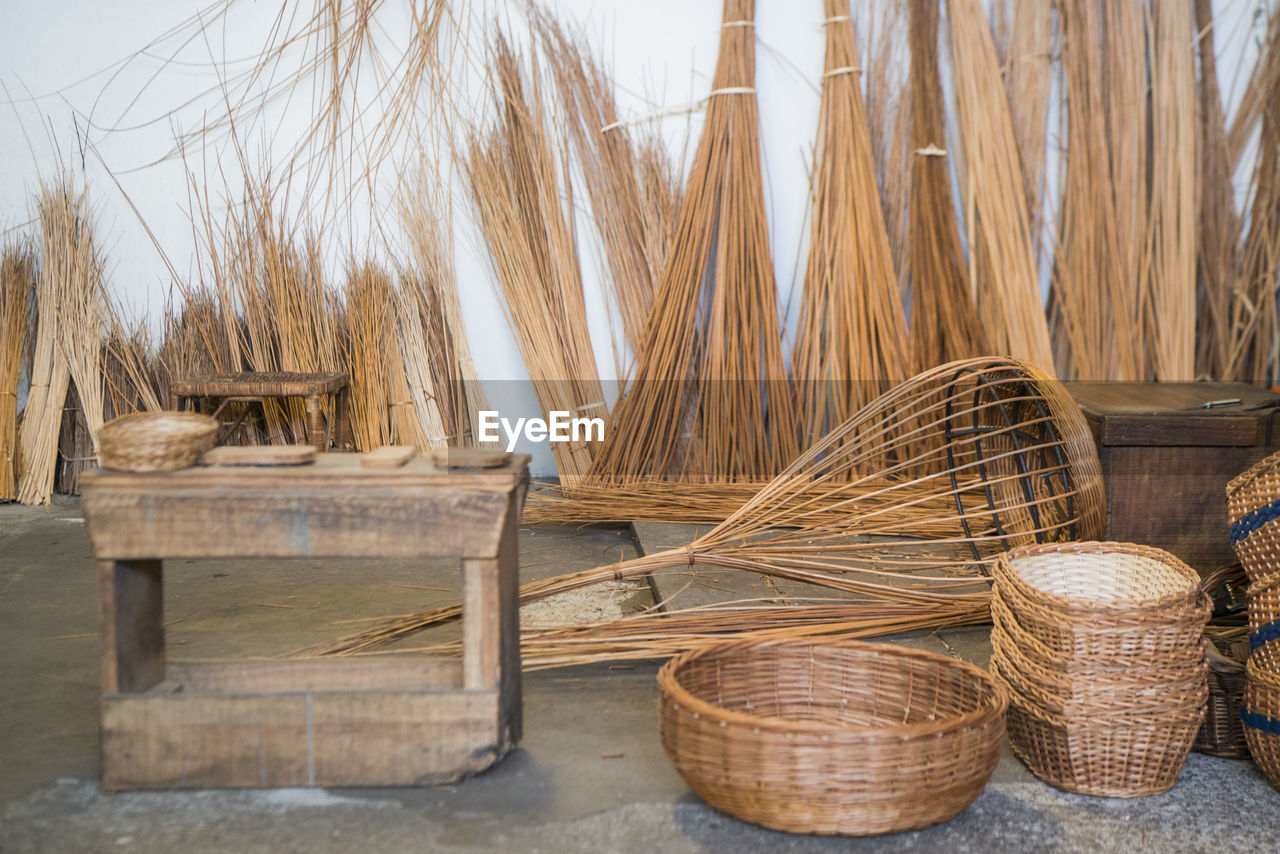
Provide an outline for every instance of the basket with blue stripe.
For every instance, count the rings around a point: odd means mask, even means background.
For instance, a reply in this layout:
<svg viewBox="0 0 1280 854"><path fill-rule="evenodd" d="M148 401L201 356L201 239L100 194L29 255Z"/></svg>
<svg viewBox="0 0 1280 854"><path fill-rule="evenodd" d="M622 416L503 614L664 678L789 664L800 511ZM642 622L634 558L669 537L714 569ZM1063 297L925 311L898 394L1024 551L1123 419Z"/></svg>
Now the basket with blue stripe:
<svg viewBox="0 0 1280 854"><path fill-rule="evenodd" d="M1226 491L1228 509L1230 542L1252 584L1256 584L1280 576L1280 511L1280 452L1262 460L1229 482Z"/></svg>

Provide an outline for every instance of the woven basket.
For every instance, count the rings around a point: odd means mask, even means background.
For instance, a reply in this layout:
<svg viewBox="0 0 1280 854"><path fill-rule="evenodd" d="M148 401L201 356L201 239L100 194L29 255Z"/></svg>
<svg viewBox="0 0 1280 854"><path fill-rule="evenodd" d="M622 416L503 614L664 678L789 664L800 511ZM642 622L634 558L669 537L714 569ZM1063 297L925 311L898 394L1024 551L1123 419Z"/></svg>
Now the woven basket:
<svg viewBox="0 0 1280 854"><path fill-rule="evenodd" d="M1176 557L1160 549L1127 543L1105 542L1069 542L1023 546L1002 554L996 562L994 573L998 583L1011 587L1029 601L1066 616L1099 617L1128 616L1136 612L1156 611L1165 613L1184 607L1196 607L1200 596L1200 575Z"/></svg>
<svg viewBox="0 0 1280 854"><path fill-rule="evenodd" d="M1245 662L1248 656L1247 639L1218 636L1213 625L1206 629L1209 667L1208 678L1209 695L1204 722L1194 744L1194 749L1209 755L1226 758L1245 758L1249 756L1241 714L1246 675Z"/></svg>
<svg viewBox="0 0 1280 854"><path fill-rule="evenodd" d="M1127 611L1111 607L1107 612L1090 615L1078 610L1070 614L1046 607L1026 597L1019 586L1007 584L1003 575L996 576L995 590L1019 627L1039 643L1039 648L1062 660L1086 661L1085 667L1101 662L1116 666L1127 661L1144 665L1159 661L1182 661L1202 653L1203 630L1212 610L1212 602L1197 586L1191 605L1179 602L1163 611L1139 606Z"/></svg>
<svg viewBox="0 0 1280 854"><path fill-rule="evenodd" d="M993 667L996 677L1010 690L1012 699L1008 711L1008 733L1013 750L1038 778L1060 789L1083 794L1113 797L1138 797L1165 792L1174 785L1202 721L1204 707L1159 715L1135 715L1123 722L1070 719L1042 711L1010 685L997 664Z"/></svg>
<svg viewBox="0 0 1280 854"><path fill-rule="evenodd" d="M1003 742L1007 693L983 669L939 655L879 644L854 641L794 640L726 643L690 651L668 662L659 673L661 735L665 750L688 785L710 805L733 816L771 828L802 833L869 835L924 827L954 817L981 793L998 761Z"/></svg>
<svg viewBox="0 0 1280 854"><path fill-rule="evenodd" d="M1249 657L1271 673L1280 674L1280 575L1250 584L1246 596L1248 607L1248 619L1251 632L1248 642L1250 650Z"/></svg>
<svg viewBox="0 0 1280 854"><path fill-rule="evenodd" d="M1263 459L1229 482L1226 491L1231 543L1251 582L1258 583L1280 574L1280 527L1275 520L1280 517L1280 452Z"/></svg>
<svg viewBox="0 0 1280 854"><path fill-rule="evenodd" d="M1246 680L1243 697L1242 712L1245 738L1251 757L1274 786L1280 787L1280 676L1258 667L1255 661L1251 660L1246 665Z"/></svg>
<svg viewBox="0 0 1280 854"><path fill-rule="evenodd" d="M116 418L102 426L98 436L99 459L102 467L125 471L144 472L177 470L194 465L202 453L213 446L219 427L218 421L209 416L185 412L162 411L136 413Z"/></svg>

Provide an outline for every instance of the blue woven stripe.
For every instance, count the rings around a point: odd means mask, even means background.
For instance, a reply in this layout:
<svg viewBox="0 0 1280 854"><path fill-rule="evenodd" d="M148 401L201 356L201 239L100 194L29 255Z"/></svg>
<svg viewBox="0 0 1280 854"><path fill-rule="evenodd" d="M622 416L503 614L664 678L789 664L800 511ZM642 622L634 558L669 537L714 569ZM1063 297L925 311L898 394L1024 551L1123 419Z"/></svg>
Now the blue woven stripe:
<svg viewBox="0 0 1280 854"><path fill-rule="evenodd" d="M1249 644L1251 652L1271 641L1280 638L1280 621L1274 621L1261 627L1249 636Z"/></svg>
<svg viewBox="0 0 1280 854"><path fill-rule="evenodd" d="M1233 546L1267 523L1280 517L1280 498L1270 504L1242 516L1240 520L1230 526L1230 542Z"/></svg>
<svg viewBox="0 0 1280 854"><path fill-rule="evenodd" d="M1276 735L1280 735L1280 721L1266 716L1247 711L1242 705L1240 714L1241 719L1245 726L1270 734Z"/></svg>

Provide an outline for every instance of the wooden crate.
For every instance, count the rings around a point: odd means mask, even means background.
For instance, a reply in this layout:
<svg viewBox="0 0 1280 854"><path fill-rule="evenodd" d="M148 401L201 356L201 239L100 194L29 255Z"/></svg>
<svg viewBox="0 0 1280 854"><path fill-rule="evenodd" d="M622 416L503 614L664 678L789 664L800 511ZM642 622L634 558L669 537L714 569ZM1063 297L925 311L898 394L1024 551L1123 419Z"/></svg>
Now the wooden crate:
<svg viewBox="0 0 1280 854"><path fill-rule="evenodd" d="M1234 383L1176 383L1079 382L1066 384L1084 413L1097 441L1107 494L1105 538L1151 545L1171 551L1204 573L1235 559L1229 544L1225 484L1256 461L1280 449L1280 425L1275 420L1280 396L1257 386ZM1241 402L1207 408L1203 404L1228 400Z"/></svg>
<svg viewBox="0 0 1280 854"><path fill-rule="evenodd" d="M439 469L424 457L396 469L362 468L356 455L331 454L306 467L263 469L215 466L149 474L96 471L84 475L83 500L87 526L98 563L103 688L100 706L103 790L204 787L421 785L444 782L488 767L518 743L521 727L518 603L517 525L528 481L527 457L515 456L503 467L475 472ZM167 660L163 634L163 560L179 558L426 558L452 556L461 559L463 579L463 658L251 660L184 662Z"/></svg>

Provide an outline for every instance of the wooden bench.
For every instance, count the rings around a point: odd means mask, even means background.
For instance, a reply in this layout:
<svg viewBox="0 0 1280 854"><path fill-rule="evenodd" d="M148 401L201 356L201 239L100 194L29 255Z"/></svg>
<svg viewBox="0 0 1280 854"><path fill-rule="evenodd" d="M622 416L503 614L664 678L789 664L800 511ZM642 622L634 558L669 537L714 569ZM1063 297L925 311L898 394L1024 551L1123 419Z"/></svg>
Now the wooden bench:
<svg viewBox="0 0 1280 854"><path fill-rule="evenodd" d="M302 397L305 401L308 433L312 445L324 451L332 440L336 447L345 447L347 440L343 433L347 418L349 386L347 373L242 372L227 374L205 375L172 382L169 391L169 409L181 410L186 400L221 399L220 403L212 414L217 418L231 402L262 402L268 398ZM327 394L333 403L329 424L336 426L332 437L326 432L324 399ZM245 417L247 408L235 420L219 441L233 434Z"/></svg>
<svg viewBox="0 0 1280 854"><path fill-rule="evenodd" d="M100 715L103 789L108 792L144 788L421 785L445 782L486 768L510 750L521 736L517 526L528 482L527 457L512 455L502 467L482 470L439 469L423 456L395 469L364 468L355 454L321 454L314 465L275 469L214 466L145 474L96 470L83 475L83 508L98 567L102 688ZM462 660L429 657L313 658L178 662L167 659L163 625L163 560L186 558L365 558L420 559L451 556L462 560Z"/></svg>

